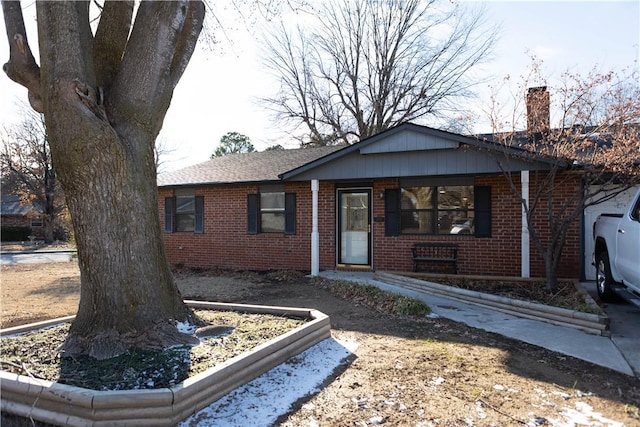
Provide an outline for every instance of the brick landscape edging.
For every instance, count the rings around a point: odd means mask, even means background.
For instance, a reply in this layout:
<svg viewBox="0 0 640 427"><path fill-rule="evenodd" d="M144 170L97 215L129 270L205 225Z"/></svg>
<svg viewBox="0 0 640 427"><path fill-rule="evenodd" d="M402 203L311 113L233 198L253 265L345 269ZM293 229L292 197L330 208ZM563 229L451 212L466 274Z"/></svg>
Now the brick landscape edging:
<svg viewBox="0 0 640 427"><path fill-rule="evenodd" d="M154 426L173 426L219 399L234 389L246 383L330 336L330 321L326 314L313 309L186 301L193 308L304 317L312 320L303 325L208 370L186 380L174 387L148 390L99 391L61 384L0 371L1 409L6 412L56 425L73 426L108 426L117 425ZM1 330L0 335L5 336L71 321L74 315L50 321Z"/></svg>
<svg viewBox="0 0 640 427"><path fill-rule="evenodd" d="M413 290L453 299L467 303L489 308L519 317L547 322L552 324L570 327L592 334L604 336L610 336L608 316L577 311L514 299L507 298L490 294L453 287L414 278L383 272L375 272L376 280ZM583 293L584 298L590 298L589 294Z"/></svg>

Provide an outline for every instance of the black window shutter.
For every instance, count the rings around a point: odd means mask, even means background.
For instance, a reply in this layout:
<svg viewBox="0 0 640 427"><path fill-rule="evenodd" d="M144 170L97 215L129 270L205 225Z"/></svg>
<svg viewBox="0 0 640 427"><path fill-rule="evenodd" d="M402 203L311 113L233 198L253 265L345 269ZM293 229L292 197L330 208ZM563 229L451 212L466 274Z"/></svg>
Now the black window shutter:
<svg viewBox="0 0 640 427"><path fill-rule="evenodd" d="M396 236L400 234L400 199L399 195L400 193L398 189L386 189L384 194L385 198L385 236Z"/></svg>
<svg viewBox="0 0 640 427"><path fill-rule="evenodd" d="M247 194L247 234L257 234L258 232L259 194Z"/></svg>
<svg viewBox="0 0 640 427"><path fill-rule="evenodd" d="M165 222L164 231L171 234L174 230L175 201L175 197L165 197L164 214L164 220Z"/></svg>
<svg viewBox="0 0 640 427"><path fill-rule="evenodd" d="M204 196L195 196L195 222L194 233L200 233L198 234L204 233Z"/></svg>
<svg viewBox="0 0 640 427"><path fill-rule="evenodd" d="M475 186L474 191L475 226L475 237L491 237L491 187L487 186Z"/></svg>
<svg viewBox="0 0 640 427"><path fill-rule="evenodd" d="M285 193L285 227L284 234L296 234L296 193Z"/></svg>

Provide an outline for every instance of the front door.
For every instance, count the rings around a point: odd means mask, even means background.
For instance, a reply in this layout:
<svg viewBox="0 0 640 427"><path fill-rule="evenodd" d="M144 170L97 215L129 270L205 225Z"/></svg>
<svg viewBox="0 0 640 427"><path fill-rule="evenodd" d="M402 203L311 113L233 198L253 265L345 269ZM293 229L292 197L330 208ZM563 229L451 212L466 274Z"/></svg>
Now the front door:
<svg viewBox="0 0 640 427"><path fill-rule="evenodd" d="M339 207L338 218L338 265L359 266L371 266L371 215L370 211L371 189L354 190L338 190Z"/></svg>

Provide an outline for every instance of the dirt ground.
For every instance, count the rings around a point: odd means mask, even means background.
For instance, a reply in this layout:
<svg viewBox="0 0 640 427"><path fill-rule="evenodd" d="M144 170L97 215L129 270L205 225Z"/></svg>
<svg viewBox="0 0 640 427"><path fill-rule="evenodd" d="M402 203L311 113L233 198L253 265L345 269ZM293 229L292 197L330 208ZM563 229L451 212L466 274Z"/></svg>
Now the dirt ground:
<svg viewBox="0 0 640 427"><path fill-rule="evenodd" d="M184 298L316 308L330 315L334 338L355 340L359 345L353 356L325 382L321 391L298 402L277 424L289 426L359 426L372 425L461 426L552 425L561 426L640 426L640 382L634 378L553 352L440 318L402 318L380 313L334 296L322 285L305 278L277 281L252 273L219 276L204 274L177 274L177 281ZM78 305L79 275L76 263L1 266L2 327L73 314ZM16 425L16 420L3 416L2 426Z"/></svg>

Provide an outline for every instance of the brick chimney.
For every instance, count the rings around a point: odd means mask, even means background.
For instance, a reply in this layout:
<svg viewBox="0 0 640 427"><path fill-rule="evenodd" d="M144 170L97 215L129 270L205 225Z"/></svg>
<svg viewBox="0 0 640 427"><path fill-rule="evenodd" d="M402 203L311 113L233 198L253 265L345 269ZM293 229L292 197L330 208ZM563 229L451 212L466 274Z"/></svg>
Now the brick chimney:
<svg viewBox="0 0 640 427"><path fill-rule="evenodd" d="M547 132L550 130L550 96L546 86L539 87L533 87L528 89L526 101L527 115L527 132L530 134L539 134Z"/></svg>

